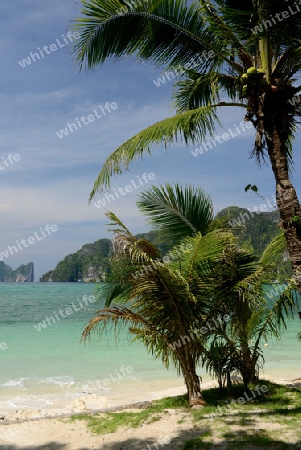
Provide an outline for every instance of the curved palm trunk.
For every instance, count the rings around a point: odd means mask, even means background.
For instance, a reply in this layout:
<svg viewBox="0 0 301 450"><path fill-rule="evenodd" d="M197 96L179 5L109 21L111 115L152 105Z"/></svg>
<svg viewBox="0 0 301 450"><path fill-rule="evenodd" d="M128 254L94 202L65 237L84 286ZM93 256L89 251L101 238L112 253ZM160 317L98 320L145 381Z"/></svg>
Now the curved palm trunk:
<svg viewBox="0 0 301 450"><path fill-rule="evenodd" d="M268 153L276 183L276 198L281 220L281 225L284 231L294 274L295 281L299 292L301 295L301 210L299 201L295 189L290 180L289 176L287 156L284 143L288 135L289 117L287 113L286 103L285 99L281 99L275 94L263 95L259 102L257 117L259 121L257 129L260 134L265 134L266 138Z"/></svg>
<svg viewBox="0 0 301 450"><path fill-rule="evenodd" d="M200 379L196 372L196 366L194 360L190 354L189 349L184 349L187 351L182 352L179 358L182 372L187 389L189 401L189 406L200 405L205 405L206 403L202 396L200 384Z"/></svg>
<svg viewBox="0 0 301 450"><path fill-rule="evenodd" d="M274 125L272 133L272 140L268 142L268 151L272 167L276 182L276 198L281 220L285 235L294 274L294 275L298 289L301 295L301 210L299 201L295 190L289 178L287 162L283 144L280 139L279 135L275 126Z"/></svg>

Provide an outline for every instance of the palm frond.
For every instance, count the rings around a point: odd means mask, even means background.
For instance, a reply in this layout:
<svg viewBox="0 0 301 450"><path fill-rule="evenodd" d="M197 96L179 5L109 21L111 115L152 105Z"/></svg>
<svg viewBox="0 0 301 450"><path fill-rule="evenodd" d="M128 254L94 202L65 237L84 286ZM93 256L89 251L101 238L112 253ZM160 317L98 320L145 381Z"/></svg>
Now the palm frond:
<svg viewBox="0 0 301 450"><path fill-rule="evenodd" d="M216 0L215 3L217 5L219 14L222 18L225 23L229 26L235 35L240 41L245 43L248 38L252 35L252 29L256 26L258 19L258 14L254 5L254 0L244 0L243 5L241 2L237 2L237 0ZM212 2L209 2L213 8Z"/></svg>
<svg viewBox="0 0 301 450"><path fill-rule="evenodd" d="M111 222L107 225L112 226L114 225L114 228L116 225L120 227L121 228L116 228L108 230L108 231L112 231L116 234L120 234L125 235L129 238L133 238L133 236L126 226L123 223L113 212L107 211L105 214L109 219Z"/></svg>
<svg viewBox="0 0 301 450"><path fill-rule="evenodd" d="M137 247L143 252L150 258L152 259L156 259L160 258L161 260L161 255L159 250L158 249L153 243L146 239L142 238L140 239L138 239L136 243L136 247Z"/></svg>
<svg viewBox="0 0 301 450"><path fill-rule="evenodd" d="M97 286L96 293L96 300L104 304L106 308L110 306L113 302L121 304L126 302L128 298L130 291L130 287L129 283L124 283L120 277L119 282L115 282L111 281L109 282L104 282ZM128 278L123 271L122 276L123 280L124 279Z"/></svg>
<svg viewBox="0 0 301 450"><path fill-rule="evenodd" d="M217 60L224 61L237 70L241 70L240 66L229 59L229 53L226 45L223 49L220 42L215 36L214 31L208 28L197 4L193 3L189 7L185 0L176 0L171 4L165 1L150 0L146 1L138 0L127 3L120 0L83 0L83 16L75 21L73 29L81 34L81 40L75 45L74 50L77 61L81 67L85 64L90 70L112 57L120 57L133 54L141 59L153 61L158 66L167 64L171 68L179 67L190 63L195 56L205 51L213 51L216 57L211 60L204 59L203 63L199 63L199 67L212 67Z"/></svg>
<svg viewBox="0 0 301 450"><path fill-rule="evenodd" d="M213 204L208 194L204 192L201 188L195 188L191 185L186 185L183 187L176 183L173 187L169 182L164 185L160 185L159 187L153 186L139 195L137 202L137 206L147 217L148 222L156 229L160 230L163 234L165 238L173 242L186 236L192 235L198 232L205 234L209 225L212 221L214 216L213 209Z"/></svg>
<svg viewBox="0 0 301 450"><path fill-rule="evenodd" d="M239 55L238 56L243 67L246 69L253 65L253 60L252 56L246 50L246 48L243 42L235 32L228 24L225 19L221 13L221 10L217 10L214 5L206 0L201 0L200 2L206 15L208 21L215 35L219 37L219 42L227 42L227 46L232 49L232 60L235 61L235 55Z"/></svg>
<svg viewBox="0 0 301 450"><path fill-rule="evenodd" d="M231 289L235 286L242 287L243 284L248 284L253 276L256 272L258 265L258 261L256 256L253 250L251 252L249 248L239 247L236 242L224 253L221 264L221 269L223 272L222 276L224 280L224 289Z"/></svg>
<svg viewBox="0 0 301 450"><path fill-rule="evenodd" d="M259 264L264 267L269 267L274 265L278 261L279 257L283 253L286 248L286 241L285 237L284 232L282 229L272 240L265 249L260 259Z"/></svg>
<svg viewBox="0 0 301 450"><path fill-rule="evenodd" d="M300 39L300 13L295 9L296 5L295 0L268 0L255 3L251 0L247 0L243 5L238 3L234 0L218 0L218 3L224 3L223 14L228 16L231 22L231 26L243 39L248 50L252 44L256 45L260 39L264 38L268 31L273 54L278 54L281 50L285 50L293 41L297 44ZM288 15L284 21L282 17L284 11ZM244 26L244 32L242 29Z"/></svg>
<svg viewBox="0 0 301 450"><path fill-rule="evenodd" d="M290 282L281 293L280 291L278 298L272 306L272 312L277 321L277 325L286 329L286 318L293 318L298 302L297 297L295 294L294 287Z"/></svg>
<svg viewBox="0 0 301 450"><path fill-rule="evenodd" d="M213 134L216 126L219 122L215 112L216 106L212 107L208 106L189 111L164 120L153 125L147 128L128 140L116 149L108 158L105 162L95 182L90 197L90 201L96 193L96 192L110 186L110 176L113 174L120 174L124 170L128 169L129 164L145 154L150 152L150 147L154 144L158 146L162 143L166 146L172 142L177 141L179 137L186 143L204 139L207 133Z"/></svg>
<svg viewBox="0 0 301 450"><path fill-rule="evenodd" d="M237 77L223 74L218 72L211 71L208 73L200 73L194 70L185 70L186 78L176 83L175 88L174 101L174 105L178 114L189 110L194 109L219 102L223 94L235 101L239 102L239 91L237 87Z"/></svg>
<svg viewBox="0 0 301 450"><path fill-rule="evenodd" d="M181 243L183 247L190 248L189 252L185 252L181 258L181 272L186 279L191 281L194 278L198 278L197 288L192 290L197 296L197 290L199 289L201 295L206 286L211 284L211 279L209 276L212 265L217 262L219 264L220 259L232 239L232 234L227 232L223 232L219 230L215 230L203 236L200 232L194 236L183 239ZM193 283L192 284L192 288L194 288Z"/></svg>
<svg viewBox="0 0 301 450"><path fill-rule="evenodd" d="M292 45L286 49L285 52L280 55L277 61L272 74L273 77L285 83L289 82L292 78L297 73L301 70L301 46L296 47L296 45ZM293 93L294 89L292 86L292 93L294 94L299 91L297 90Z"/></svg>
<svg viewBox="0 0 301 450"><path fill-rule="evenodd" d="M246 327L246 331L249 339L251 340L255 339L254 348L258 348L262 340L266 341L271 337L278 339L280 339L280 332L276 325L274 318L271 311L265 307L263 305L255 311L253 311Z"/></svg>
<svg viewBox="0 0 301 450"><path fill-rule="evenodd" d="M105 330L106 331L108 326L114 326L116 330L118 326L130 323L136 326L149 326L148 322L140 315L134 312L128 308L124 306L118 306L114 305L109 308L97 311L95 317L90 320L83 331L81 340L87 340L90 336L92 332L97 332L101 336Z"/></svg>

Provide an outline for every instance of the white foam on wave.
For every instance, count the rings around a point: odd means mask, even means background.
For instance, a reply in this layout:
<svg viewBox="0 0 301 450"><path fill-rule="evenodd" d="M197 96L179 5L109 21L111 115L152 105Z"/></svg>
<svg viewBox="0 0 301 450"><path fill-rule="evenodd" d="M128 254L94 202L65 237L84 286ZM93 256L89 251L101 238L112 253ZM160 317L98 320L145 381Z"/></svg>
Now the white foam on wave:
<svg viewBox="0 0 301 450"><path fill-rule="evenodd" d="M23 397L17 396L10 399L9 400L0 402L0 406L2 410L9 409L16 409L39 408L48 407L52 405L54 401L48 398L31 395L33 396L29 396Z"/></svg>
<svg viewBox="0 0 301 450"><path fill-rule="evenodd" d="M7 380L6 382L1 385L1 387L21 387L25 389L24 386L24 381L30 378L19 378L21 379L11 380Z"/></svg>
<svg viewBox="0 0 301 450"><path fill-rule="evenodd" d="M44 379L40 380L38 384L49 384L62 386L67 385L74 385L75 381L76 380L72 377L68 376L55 376L51 377L43 378Z"/></svg>

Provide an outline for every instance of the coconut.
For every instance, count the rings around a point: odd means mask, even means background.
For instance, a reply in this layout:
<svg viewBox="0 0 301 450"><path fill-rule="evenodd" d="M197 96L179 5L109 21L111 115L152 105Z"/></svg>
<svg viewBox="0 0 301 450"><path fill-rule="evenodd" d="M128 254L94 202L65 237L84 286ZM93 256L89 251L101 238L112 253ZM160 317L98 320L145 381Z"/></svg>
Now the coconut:
<svg viewBox="0 0 301 450"><path fill-rule="evenodd" d="M247 74L256 74L257 73L257 69L255 67L251 67L247 69Z"/></svg>
<svg viewBox="0 0 301 450"><path fill-rule="evenodd" d="M246 85L244 85L242 89L242 95L247 95L248 91L248 86Z"/></svg>

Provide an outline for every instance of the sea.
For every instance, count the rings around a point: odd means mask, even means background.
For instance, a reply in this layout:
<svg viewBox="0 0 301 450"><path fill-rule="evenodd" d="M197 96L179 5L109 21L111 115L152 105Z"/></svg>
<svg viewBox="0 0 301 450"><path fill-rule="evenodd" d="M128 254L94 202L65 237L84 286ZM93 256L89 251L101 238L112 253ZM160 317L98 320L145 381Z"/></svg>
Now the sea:
<svg viewBox="0 0 301 450"><path fill-rule="evenodd" d="M183 380L172 367L167 370L161 362L148 353L142 343L132 342L126 326L116 336L110 328L101 338L95 333L86 343L80 340L84 327L97 311L103 307L103 303L95 298L96 285L92 283L0 283L0 412L33 409L54 408L78 398L84 394L107 398L125 397L138 392L163 390L170 387L183 386ZM295 318L287 321L287 329L283 334L280 342L272 341L266 342L263 349L265 360L264 370L261 374L262 379L266 375L289 380L301 377L301 343L296 337L301 328L301 321L296 313ZM213 379L200 366L199 372L204 382Z"/></svg>

